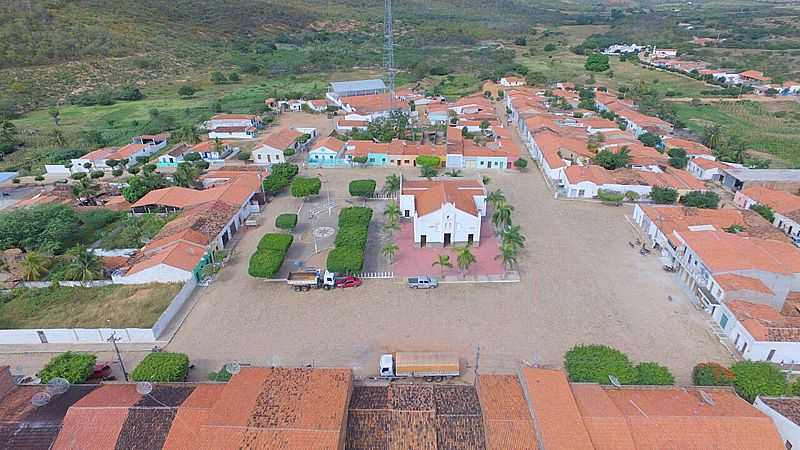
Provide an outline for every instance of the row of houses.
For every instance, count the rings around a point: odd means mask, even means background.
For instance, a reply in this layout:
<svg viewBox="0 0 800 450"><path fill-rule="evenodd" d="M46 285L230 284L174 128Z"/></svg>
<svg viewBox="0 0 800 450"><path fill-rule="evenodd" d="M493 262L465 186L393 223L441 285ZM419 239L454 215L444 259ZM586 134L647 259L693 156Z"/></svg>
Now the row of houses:
<svg viewBox="0 0 800 450"><path fill-rule="evenodd" d="M728 343L746 359L770 361L783 364L794 364L800 362L800 251L788 236L786 232L797 234L796 228L777 219L775 224L770 223L748 207L755 200L742 195L736 202L744 208L700 209L672 206L636 206L632 217L642 231L645 241L660 251L663 264L677 272L678 277L695 296L727 336Z"/></svg>
<svg viewBox="0 0 800 450"><path fill-rule="evenodd" d="M680 193L706 189L705 184L687 171L671 167L665 148L684 148L689 159L715 160L711 150L701 144L672 136L672 125L658 118L645 115L636 110L634 104L609 93L600 91L595 91L595 105L598 111L613 112L617 121L609 120L590 110L580 108L579 93L571 86L562 85L548 92L531 89L514 89L507 92L506 105L510 112L510 120L516 124L523 141L551 184L559 189L565 196L573 198L595 198L601 190L628 193L637 197L647 197L655 186L673 188ZM630 158L626 167L610 170L593 163L597 155L602 149L616 154L625 148ZM646 146L637 139L646 132L660 137L663 142L663 150ZM554 108L552 104L557 98L573 107L569 112Z"/></svg>
<svg viewBox="0 0 800 450"><path fill-rule="evenodd" d="M99 171L111 171L117 168L121 169L138 164L138 158L148 157L167 147L170 133L163 133L155 135L141 135L133 137L130 144L119 147L105 147L90 152L78 158L71 159L70 163L65 165L45 165L46 172L52 174L64 174Z"/></svg>
<svg viewBox="0 0 800 450"><path fill-rule="evenodd" d="M185 282L192 279L199 280L204 267L213 261L215 253L226 248L236 233L240 231L251 214L259 212L266 201L261 187L263 175L262 171L244 170L240 166L238 170L215 170L202 175L203 189L193 189L175 186L151 191L129 207L129 212L133 215L149 213L164 214L177 214L176 218L167 223L153 239L119 265L112 275L113 282L123 284L142 284L154 282Z"/></svg>
<svg viewBox="0 0 800 450"><path fill-rule="evenodd" d="M797 444L798 398L758 398L754 406L737 396L731 387L617 386L570 382L562 370L525 367L512 374L480 374L474 384L415 383L366 386L357 384L349 368L281 368L243 367L226 383L156 383L143 395L134 383L71 386L42 406L33 407L30 400L41 386L15 385L7 366L0 370L0 417L8 431L0 436L0 446L14 448L23 443L31 448L73 449L77 448L110 449L119 448L180 449L206 448L223 449L249 448L314 449L325 450L406 448L543 449L629 450L663 448L784 450Z"/></svg>

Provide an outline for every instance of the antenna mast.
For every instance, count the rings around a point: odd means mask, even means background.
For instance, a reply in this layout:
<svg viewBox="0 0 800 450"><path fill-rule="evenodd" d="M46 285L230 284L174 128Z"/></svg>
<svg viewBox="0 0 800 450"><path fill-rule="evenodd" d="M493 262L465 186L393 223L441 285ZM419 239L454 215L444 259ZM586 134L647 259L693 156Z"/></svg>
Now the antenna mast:
<svg viewBox="0 0 800 450"><path fill-rule="evenodd" d="M393 29L392 0L385 0L384 34L384 66L386 73L387 81L390 97L390 109L394 110L395 88L395 69L394 50Z"/></svg>

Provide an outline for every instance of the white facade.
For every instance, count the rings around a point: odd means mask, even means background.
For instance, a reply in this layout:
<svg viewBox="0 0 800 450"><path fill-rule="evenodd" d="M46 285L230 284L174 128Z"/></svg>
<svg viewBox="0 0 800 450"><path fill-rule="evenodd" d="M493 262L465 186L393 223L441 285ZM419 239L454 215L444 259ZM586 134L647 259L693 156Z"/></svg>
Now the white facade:
<svg viewBox="0 0 800 450"><path fill-rule="evenodd" d="M413 218L414 226L414 238L415 244L422 246L430 244L444 245L448 244L462 244L470 242L475 246L479 245L480 239L481 217L486 215L486 204L485 195L479 195L473 196L478 215L476 216L459 209L452 203L445 203L439 209L422 216L417 215L414 195L401 194L399 201L400 208L403 216Z"/></svg>
<svg viewBox="0 0 800 450"><path fill-rule="evenodd" d="M183 270L166 264L159 264L143 270L131 275L121 276L116 277L112 276L113 283L122 284L135 284L160 283L187 282L193 278L192 272Z"/></svg>
<svg viewBox="0 0 800 450"><path fill-rule="evenodd" d="M757 341L751 334L738 320L725 304L713 305L712 315L713 320L718 323L727 336L728 341L734 346L744 359L754 361L768 361L779 363L793 364L800 362L800 342Z"/></svg>
<svg viewBox="0 0 800 450"><path fill-rule="evenodd" d="M756 408L771 418L785 444L786 449L795 449L800 448L800 426L784 416L764 402L761 397L757 397L753 405Z"/></svg>
<svg viewBox="0 0 800 450"><path fill-rule="evenodd" d="M217 131L213 130L209 131L208 135L209 139L251 139L256 137L256 128L247 128L240 131Z"/></svg>
<svg viewBox="0 0 800 450"><path fill-rule="evenodd" d="M251 159L255 164L264 165L268 165L286 162L283 150L272 147L265 144L254 149L251 154Z"/></svg>

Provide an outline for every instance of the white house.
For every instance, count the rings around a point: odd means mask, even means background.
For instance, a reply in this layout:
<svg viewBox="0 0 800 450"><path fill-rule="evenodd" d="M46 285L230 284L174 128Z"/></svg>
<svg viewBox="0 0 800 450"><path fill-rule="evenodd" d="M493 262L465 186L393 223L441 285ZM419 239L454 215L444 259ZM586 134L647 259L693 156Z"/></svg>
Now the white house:
<svg viewBox="0 0 800 450"><path fill-rule="evenodd" d="M713 180L719 180L721 176L721 169L728 168L735 166L727 163L702 157L697 157L689 160L687 164L686 170L700 180L708 181Z"/></svg>
<svg viewBox="0 0 800 450"><path fill-rule="evenodd" d="M734 197L734 204L740 208L744 209L748 209L755 204L761 204L769 207L773 210L774 216L773 225L788 235L795 237L800 236L800 197L785 191L774 190L760 186L754 185L745 187L743 190L737 191Z"/></svg>
<svg viewBox="0 0 800 450"><path fill-rule="evenodd" d="M519 77L515 76L506 76L499 79L499 85L505 87L516 87L525 86L526 83L524 78Z"/></svg>
<svg viewBox="0 0 800 450"><path fill-rule="evenodd" d="M204 124L208 132L209 139L247 139L254 138L257 132L263 125L261 118L257 115L239 114L217 114Z"/></svg>
<svg viewBox="0 0 800 450"><path fill-rule="evenodd" d="M731 300L712 307L712 316L726 335L728 340L744 359L756 361L765 361L783 364L791 364L800 363L800 316L787 316L768 305L740 300Z"/></svg>
<svg viewBox="0 0 800 450"><path fill-rule="evenodd" d="M120 162L116 167L123 168L137 163L137 158L149 156L166 146L166 140L158 144L153 144L131 143L119 148L102 148L91 152L79 158L71 159L72 166L70 170L73 172L86 172L98 170L109 171L114 168L107 164L109 160L114 160Z"/></svg>
<svg viewBox="0 0 800 450"><path fill-rule="evenodd" d="M664 49L654 48L652 52L651 51L651 56L655 59L672 58L677 56L677 49Z"/></svg>
<svg viewBox="0 0 800 450"><path fill-rule="evenodd" d="M800 448L800 398L796 397L768 397L758 396L754 402L753 406L771 418L784 443L784 448L788 450Z"/></svg>
<svg viewBox="0 0 800 450"><path fill-rule="evenodd" d="M284 151L290 149L296 151L303 145L298 141L305 134L294 129L285 129L262 138L257 146L251 151L251 159L254 163L264 165L271 165L277 163L282 163L286 161Z"/></svg>
<svg viewBox="0 0 800 450"><path fill-rule="evenodd" d="M413 218L415 244L422 247L432 244L443 246L468 243L478 246L480 241L481 218L486 215L486 190L481 180L449 179L438 179L436 180L402 180L399 205L404 217Z"/></svg>
<svg viewBox="0 0 800 450"><path fill-rule="evenodd" d="M644 47L636 44L613 44L607 48L602 51L603 54L610 55L614 55L634 53L638 53L644 49Z"/></svg>

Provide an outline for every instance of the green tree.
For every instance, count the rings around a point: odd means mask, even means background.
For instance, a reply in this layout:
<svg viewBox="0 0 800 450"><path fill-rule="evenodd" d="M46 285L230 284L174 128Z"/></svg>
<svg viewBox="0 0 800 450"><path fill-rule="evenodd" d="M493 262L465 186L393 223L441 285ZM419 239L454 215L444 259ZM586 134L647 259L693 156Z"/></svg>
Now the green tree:
<svg viewBox="0 0 800 450"><path fill-rule="evenodd" d="M526 170L528 165L528 161L525 159L520 157L514 162L514 166L518 169L522 171Z"/></svg>
<svg viewBox="0 0 800 450"><path fill-rule="evenodd" d="M386 258L388 263L392 263L400 247L394 242L390 242L385 245L382 249L382 255Z"/></svg>
<svg viewBox="0 0 800 450"><path fill-rule="evenodd" d="M501 189L497 189L492 191L487 195L486 199L493 209L496 209L499 205L504 204L507 202L505 195Z"/></svg>
<svg viewBox="0 0 800 450"><path fill-rule="evenodd" d="M732 365L731 368L736 377L734 386L738 394L751 403L760 395L773 396L779 396L785 394L787 389L787 383L785 374L775 365L769 362L759 361L741 361Z"/></svg>
<svg viewBox="0 0 800 450"><path fill-rule="evenodd" d="M674 189L668 187L664 187L654 186L651 191L650 198L657 204L671 204L675 203L678 197L678 192Z"/></svg>
<svg viewBox="0 0 800 450"><path fill-rule="evenodd" d="M518 225L509 225L501 232L501 245L507 245L516 250L520 248L524 247L524 243L526 238L521 232L521 227Z"/></svg>
<svg viewBox="0 0 800 450"><path fill-rule="evenodd" d="M672 148L668 150L669 162L670 166L680 169L684 169L688 163L688 159L686 150L681 148Z"/></svg>
<svg viewBox="0 0 800 450"><path fill-rule="evenodd" d="M502 203L497 206L494 211L491 219L493 224L497 230L504 230L508 226L512 225L512 220L511 218L514 207L506 203Z"/></svg>
<svg viewBox="0 0 800 450"><path fill-rule="evenodd" d="M585 69L592 72L602 72L606 71L610 69L609 60L609 56L599 53L593 53L587 57L585 65Z"/></svg>
<svg viewBox="0 0 800 450"><path fill-rule="evenodd" d="M100 187L94 180L89 177L84 177L72 186L73 195L78 199L81 204L95 204L94 198L100 193Z"/></svg>
<svg viewBox="0 0 800 450"><path fill-rule="evenodd" d="M32 251L26 253L23 261L21 267L23 279L27 281L35 281L40 280L47 271L48 259L38 252Z"/></svg>
<svg viewBox="0 0 800 450"><path fill-rule="evenodd" d="M221 84L226 83L227 79L223 73L218 71L214 71L211 75L210 79L212 83L217 84Z"/></svg>
<svg viewBox="0 0 800 450"><path fill-rule="evenodd" d="M398 204L394 202L387 203L387 205L383 213L387 220L387 228L396 229L399 222L401 216L401 212L400 208Z"/></svg>
<svg viewBox="0 0 800 450"><path fill-rule="evenodd" d="M7 120L0 123L0 156L12 153L15 151L19 144L17 137L17 130L14 124Z"/></svg>
<svg viewBox="0 0 800 450"><path fill-rule="evenodd" d="M772 223L774 222L775 218L774 212L771 207L766 205L757 203L750 206L750 209L760 215L769 222Z"/></svg>
<svg viewBox="0 0 800 450"><path fill-rule="evenodd" d="M234 71L235 72L231 72L228 76L228 80L232 82L239 82L241 79L239 73Z"/></svg>
<svg viewBox="0 0 800 450"><path fill-rule="evenodd" d="M173 176L175 184L182 187L192 188L199 187L198 177L199 177L202 171L199 166L190 162L182 162L179 163Z"/></svg>
<svg viewBox="0 0 800 450"><path fill-rule="evenodd" d="M720 126L716 124L706 126L703 131L702 142L703 144L712 149L716 149L720 143L722 134L722 130Z"/></svg>
<svg viewBox="0 0 800 450"><path fill-rule="evenodd" d="M440 276L443 277L445 268L452 268L453 266L450 260L450 256L443 254L438 255L436 260L432 263L432 267L439 266L440 270Z"/></svg>
<svg viewBox="0 0 800 450"><path fill-rule="evenodd" d="M438 175L438 171L436 168L428 166L421 166L421 176L430 180Z"/></svg>
<svg viewBox="0 0 800 450"><path fill-rule="evenodd" d="M395 174L391 174L386 177L384 186L383 190L387 193L394 193L399 191L401 184L401 180L399 176Z"/></svg>
<svg viewBox="0 0 800 450"><path fill-rule="evenodd" d="M200 141L199 133L196 127L190 124L187 124L180 128L178 132L176 137L190 145L194 145L199 143Z"/></svg>
<svg viewBox="0 0 800 450"><path fill-rule="evenodd" d="M679 203L687 207L692 207L708 209L717 209L720 199L719 195L712 191L693 191L681 196Z"/></svg>
<svg viewBox="0 0 800 450"><path fill-rule="evenodd" d="M624 145L618 152L612 152L611 150L607 149L600 150L594 158L594 163L603 167L609 170L613 170L625 167L630 163L630 150Z"/></svg>
<svg viewBox="0 0 800 450"><path fill-rule="evenodd" d="M85 245L79 244L70 249L66 254L68 263L64 271L64 276L71 280L79 281L83 283L99 278L102 273L102 265L99 258L93 253L89 251Z"/></svg>
<svg viewBox="0 0 800 450"><path fill-rule="evenodd" d="M501 259L503 266L510 270L513 266L517 264L517 249L510 244L502 243L500 246L500 253L494 259Z"/></svg>
<svg viewBox="0 0 800 450"><path fill-rule="evenodd" d="M471 244L466 244L466 245L455 248L457 256L457 260L458 266L462 273L462 276L465 275L471 265L476 262L476 258L471 251Z"/></svg>
<svg viewBox="0 0 800 450"><path fill-rule="evenodd" d="M189 98L193 96L197 91L195 87L190 84L183 84L178 90L178 95L182 98Z"/></svg>
<svg viewBox="0 0 800 450"><path fill-rule="evenodd" d="M639 141L643 143L645 146L655 148L662 144L662 141L660 137L652 133L646 132L638 137Z"/></svg>

